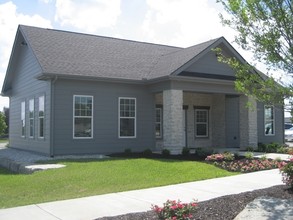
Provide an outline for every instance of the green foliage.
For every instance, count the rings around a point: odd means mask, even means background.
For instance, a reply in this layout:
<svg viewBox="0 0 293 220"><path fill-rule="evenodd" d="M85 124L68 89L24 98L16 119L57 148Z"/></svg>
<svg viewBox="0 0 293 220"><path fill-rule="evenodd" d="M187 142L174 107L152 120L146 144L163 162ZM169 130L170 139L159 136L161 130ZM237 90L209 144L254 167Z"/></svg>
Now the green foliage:
<svg viewBox="0 0 293 220"><path fill-rule="evenodd" d="M195 156L196 155L201 158L205 158L210 155L213 154L213 149L209 148L196 148L195 152Z"/></svg>
<svg viewBox="0 0 293 220"><path fill-rule="evenodd" d="M267 156L266 155L262 155L260 158L261 161L263 161L267 160Z"/></svg>
<svg viewBox="0 0 293 220"><path fill-rule="evenodd" d="M246 152L244 156L245 156L245 158L250 160L254 158L254 154L251 152Z"/></svg>
<svg viewBox="0 0 293 220"><path fill-rule="evenodd" d="M187 147L183 147L182 151L182 155L187 156L190 154L190 149Z"/></svg>
<svg viewBox="0 0 293 220"><path fill-rule="evenodd" d="M249 147L246 148L247 151L253 152L254 150L254 148L249 146Z"/></svg>
<svg viewBox="0 0 293 220"><path fill-rule="evenodd" d="M195 201L188 203L182 203L180 200L176 201L167 200L167 202L163 204L163 207L160 207L156 205L152 206L152 210L157 214L159 219L162 220L174 220L172 219L181 220L188 220L192 218L192 214L191 213L195 211L197 207L197 203Z"/></svg>
<svg viewBox="0 0 293 220"><path fill-rule="evenodd" d="M3 112L0 112L0 136L4 134L6 130L7 126L5 120L5 116Z"/></svg>
<svg viewBox="0 0 293 220"><path fill-rule="evenodd" d="M282 181L288 186L292 188L293 188L293 158L291 158L289 162L284 162L280 168L279 168L282 174Z"/></svg>
<svg viewBox="0 0 293 220"><path fill-rule="evenodd" d="M143 155L147 157L152 155L152 150L150 149L146 149L143 151Z"/></svg>
<svg viewBox="0 0 293 220"><path fill-rule="evenodd" d="M165 156L169 156L170 154L170 150L166 149L163 149L162 151L162 155Z"/></svg>
<svg viewBox="0 0 293 220"><path fill-rule="evenodd" d="M273 143L267 144L259 143L258 146L257 150L260 152L273 153L288 153L288 149L290 149L282 144L271 142Z"/></svg>
<svg viewBox="0 0 293 220"><path fill-rule="evenodd" d="M124 152L126 155L130 155L132 152L131 148L126 148L124 151Z"/></svg>
<svg viewBox="0 0 293 220"><path fill-rule="evenodd" d="M217 0L222 3L225 9L230 15L228 18L224 18L223 15L220 16L223 24L227 25L237 31L238 34L235 40L242 48L253 52L256 60L264 62L274 68L281 69L288 73L293 72L293 46L292 42L293 36L293 9L292 1L284 0L260 0L256 1L248 0Z"/></svg>
<svg viewBox="0 0 293 220"><path fill-rule="evenodd" d="M280 69L287 73L293 73L293 31L293 18L292 1L282 0L278 1L272 0L260 0L256 1L246 0L217 0L222 3L226 11L230 14L229 18L224 18L223 15L220 16L223 24L227 25L236 30L238 34L235 40L243 49L250 50L254 55L255 60L262 63L265 62L269 68ZM235 58L227 57L218 51L219 57L219 61L227 64L236 71L236 79L235 86L238 91L242 93L266 104L283 105L283 99L293 95L293 86L284 87L279 84L271 77L266 76L256 70L250 65L241 63Z"/></svg>

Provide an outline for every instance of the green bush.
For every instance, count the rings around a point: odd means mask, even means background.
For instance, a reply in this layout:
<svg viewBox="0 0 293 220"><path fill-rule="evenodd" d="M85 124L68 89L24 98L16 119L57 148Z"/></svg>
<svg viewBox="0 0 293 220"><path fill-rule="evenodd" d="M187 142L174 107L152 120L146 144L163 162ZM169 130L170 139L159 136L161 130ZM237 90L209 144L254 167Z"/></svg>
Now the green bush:
<svg viewBox="0 0 293 220"><path fill-rule="evenodd" d="M190 149L187 147L183 147L182 151L182 155L187 156L190 154Z"/></svg>
<svg viewBox="0 0 293 220"><path fill-rule="evenodd" d="M254 154L251 152L246 152L244 156L245 156L246 159L253 159L254 158Z"/></svg>
<svg viewBox="0 0 293 220"><path fill-rule="evenodd" d="M254 151L254 148L250 146L249 145L246 149L247 151L252 152Z"/></svg>
<svg viewBox="0 0 293 220"><path fill-rule="evenodd" d="M170 154L170 150L166 149L163 149L162 151L162 155L165 156L169 156Z"/></svg>
<svg viewBox="0 0 293 220"><path fill-rule="evenodd" d="M213 154L213 150L209 148L196 148L195 152L195 156L196 155L201 158L205 158L210 155Z"/></svg>
<svg viewBox="0 0 293 220"><path fill-rule="evenodd" d="M131 148L126 148L124 151L124 152L126 155L130 155L132 152Z"/></svg>
<svg viewBox="0 0 293 220"><path fill-rule="evenodd" d="M151 156L152 154L152 150L150 149L146 149L143 151L143 155L146 156Z"/></svg>

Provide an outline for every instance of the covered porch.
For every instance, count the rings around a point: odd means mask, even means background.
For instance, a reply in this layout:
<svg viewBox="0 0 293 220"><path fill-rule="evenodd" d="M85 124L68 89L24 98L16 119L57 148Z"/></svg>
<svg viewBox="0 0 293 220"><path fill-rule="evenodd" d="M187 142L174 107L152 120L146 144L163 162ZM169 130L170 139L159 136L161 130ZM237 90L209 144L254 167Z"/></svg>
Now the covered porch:
<svg viewBox="0 0 293 220"><path fill-rule="evenodd" d="M250 109L246 107L248 99L246 96L234 93L225 93L199 92L176 89L168 89L155 94L156 114L156 146L157 150L168 149L173 154L180 154L183 147L196 148L236 148L240 150L245 149L249 146L256 147L258 142L257 133L257 110ZM250 102L255 103L251 99Z"/></svg>

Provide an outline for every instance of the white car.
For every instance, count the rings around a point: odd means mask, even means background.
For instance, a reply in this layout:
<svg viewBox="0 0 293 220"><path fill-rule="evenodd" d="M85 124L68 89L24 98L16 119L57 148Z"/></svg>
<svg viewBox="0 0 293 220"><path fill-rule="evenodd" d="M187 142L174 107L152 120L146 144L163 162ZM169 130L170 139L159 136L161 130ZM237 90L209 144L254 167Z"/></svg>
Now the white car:
<svg viewBox="0 0 293 220"><path fill-rule="evenodd" d="M291 129L286 129L284 133L285 133L285 141L293 141L293 127L289 128Z"/></svg>

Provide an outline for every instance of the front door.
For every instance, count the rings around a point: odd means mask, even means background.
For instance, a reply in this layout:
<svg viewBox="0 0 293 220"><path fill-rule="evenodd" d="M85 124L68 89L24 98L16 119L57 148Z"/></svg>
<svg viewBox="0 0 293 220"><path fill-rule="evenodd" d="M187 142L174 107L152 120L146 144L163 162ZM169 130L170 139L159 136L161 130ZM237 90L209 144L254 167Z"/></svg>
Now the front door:
<svg viewBox="0 0 293 220"><path fill-rule="evenodd" d="M240 144L239 137L239 96L226 95L225 107L226 129L226 147L233 148L239 148L239 142Z"/></svg>

